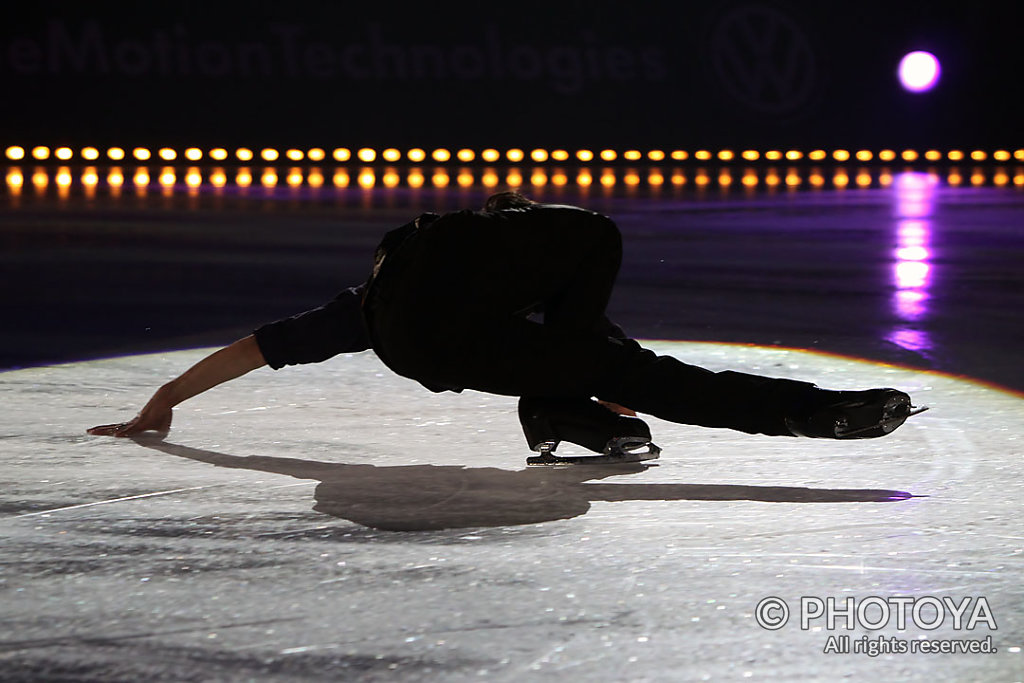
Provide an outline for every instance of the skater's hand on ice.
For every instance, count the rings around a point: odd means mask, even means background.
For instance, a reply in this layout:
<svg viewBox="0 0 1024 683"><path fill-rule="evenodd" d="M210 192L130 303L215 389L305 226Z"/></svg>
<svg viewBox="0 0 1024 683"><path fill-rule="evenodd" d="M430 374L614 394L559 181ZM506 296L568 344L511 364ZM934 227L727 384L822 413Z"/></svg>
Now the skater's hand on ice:
<svg viewBox="0 0 1024 683"><path fill-rule="evenodd" d="M618 404L599 400L598 402L606 408L618 414L631 417L636 417L637 413L633 410Z"/></svg>
<svg viewBox="0 0 1024 683"><path fill-rule="evenodd" d="M172 420L172 407L154 398L140 412L136 417L127 422L97 426L87 430L88 434L104 436L127 437L149 431L155 431L165 436L169 432Z"/></svg>

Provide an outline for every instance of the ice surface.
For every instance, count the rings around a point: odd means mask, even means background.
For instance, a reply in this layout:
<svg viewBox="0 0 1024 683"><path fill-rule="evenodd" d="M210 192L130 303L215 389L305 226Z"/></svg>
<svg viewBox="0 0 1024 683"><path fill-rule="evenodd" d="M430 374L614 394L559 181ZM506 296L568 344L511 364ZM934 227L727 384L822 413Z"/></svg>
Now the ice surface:
<svg viewBox="0 0 1024 683"><path fill-rule="evenodd" d="M1021 461L1024 407L1022 398L952 377L791 350L710 344L652 343L657 349L703 366L809 379L829 388L900 387L931 409L885 439L844 442L754 436L651 421L656 442L665 449L658 465L528 470L513 399L473 393L434 395L386 370L371 354L341 357L320 365L254 373L181 405L167 441L90 437L86 427L131 417L153 389L204 355L201 349L0 373L3 483L2 679L7 680L667 680L859 680L1012 681L1024 678L1024 613ZM938 629L829 630L821 621L802 631L796 615L802 595L837 600L875 596L985 597L999 630L956 631L948 620ZM992 639L996 654L824 654L829 635L945 639ZM756 625L755 606L768 595L785 599L795 616L785 627L771 632Z"/></svg>

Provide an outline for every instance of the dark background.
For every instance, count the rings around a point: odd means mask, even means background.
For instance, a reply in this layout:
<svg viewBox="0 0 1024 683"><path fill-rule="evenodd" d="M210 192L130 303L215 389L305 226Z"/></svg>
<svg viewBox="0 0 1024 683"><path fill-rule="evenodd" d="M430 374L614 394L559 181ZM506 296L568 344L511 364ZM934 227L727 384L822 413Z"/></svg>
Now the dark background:
<svg viewBox="0 0 1024 683"><path fill-rule="evenodd" d="M290 2L21 3L5 10L0 32L0 137L5 144L331 145L696 147L792 145L797 146L1018 145L1021 131L1021 3L1012 2L808 2L767 0L711 2L323 2L298 0ZM945 69L938 89L926 94L904 93L894 74L900 56L916 48L937 53Z"/></svg>

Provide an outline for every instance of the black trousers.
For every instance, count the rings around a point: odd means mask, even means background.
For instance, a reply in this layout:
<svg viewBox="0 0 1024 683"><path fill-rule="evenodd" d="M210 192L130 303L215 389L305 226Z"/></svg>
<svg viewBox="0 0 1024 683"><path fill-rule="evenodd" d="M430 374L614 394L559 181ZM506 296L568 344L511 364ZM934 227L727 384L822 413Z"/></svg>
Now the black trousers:
<svg viewBox="0 0 1024 683"><path fill-rule="evenodd" d="M370 331L379 355L394 371L433 388L468 389L513 396L594 397L674 422L773 435L790 435L783 420L809 402L817 389L806 383L729 371L716 373L643 348L634 340L616 338L604 313L621 263L622 245L618 227L607 217L571 207L541 207L485 213L463 212L444 216L411 236L395 254L389 254L381 270L370 308ZM526 318L526 313L539 307L545 312L543 324Z"/></svg>

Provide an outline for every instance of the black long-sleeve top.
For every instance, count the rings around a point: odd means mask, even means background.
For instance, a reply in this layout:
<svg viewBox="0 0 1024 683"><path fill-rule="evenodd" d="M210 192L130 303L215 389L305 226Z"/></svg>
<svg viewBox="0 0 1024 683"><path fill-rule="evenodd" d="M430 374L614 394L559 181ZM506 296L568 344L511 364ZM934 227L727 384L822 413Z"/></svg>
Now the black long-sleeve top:
<svg viewBox="0 0 1024 683"><path fill-rule="evenodd" d="M374 285L382 265L388 254L397 252L410 234L439 218L436 214L427 213L387 234L375 253L373 271L367 283L344 290L331 301L315 309L265 325L253 332L263 356L269 366L276 370L289 365L321 362L339 354L358 352L373 348L366 317L363 310L363 302ZM605 317L604 326L609 337L623 339L627 336L620 328ZM426 385L436 392L443 389Z"/></svg>
<svg viewBox="0 0 1024 683"><path fill-rule="evenodd" d="M343 290L331 301L319 307L292 317L264 325L253 332L257 343L268 365L276 370L288 365L320 362L339 354L363 351L372 348L365 320L361 309L366 284Z"/></svg>

